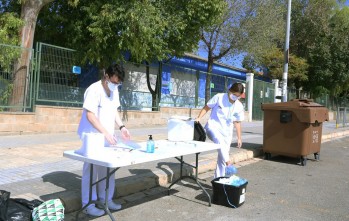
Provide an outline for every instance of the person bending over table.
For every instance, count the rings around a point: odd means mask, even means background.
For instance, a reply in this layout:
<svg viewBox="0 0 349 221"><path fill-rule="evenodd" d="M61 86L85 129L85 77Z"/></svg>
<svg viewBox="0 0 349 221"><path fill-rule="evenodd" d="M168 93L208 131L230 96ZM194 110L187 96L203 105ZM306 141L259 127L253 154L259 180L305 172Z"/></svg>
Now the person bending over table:
<svg viewBox="0 0 349 221"><path fill-rule="evenodd" d="M108 67L105 71L101 80L90 85L86 90L84 96L83 110L78 129L78 134L83 141L83 134L90 133L103 133L105 140L105 146L115 145L117 141L114 135L115 122L121 130L122 137L125 139L130 139L130 134L122 122L117 109L120 105L118 87L122 82L125 76L125 72L123 68L117 64L115 64ZM82 195L82 207L88 204L89 200L90 163L84 163L83 167L81 187ZM97 189L95 184L92 188L92 200L98 200L105 203L105 197L106 179L101 182L97 184ZM108 208L111 210L117 210L121 209L121 205L113 202L112 198L114 194L115 184L115 178L109 180ZM94 165L93 176L93 182L96 182L97 178L102 178L107 176L107 168L105 167ZM93 204L87 207L83 212L89 215L98 217L104 215L104 210L98 208Z"/></svg>
<svg viewBox="0 0 349 221"><path fill-rule="evenodd" d="M237 133L237 147L241 148L242 144L241 135L241 123L244 119L244 108L242 104L239 100L240 96L244 93L244 88L243 84L239 83L234 83L229 89L227 93L221 93L217 94L210 99L200 112L198 116L195 121L199 122L204 115L211 109L211 113L205 128L208 138L217 144L221 144L221 148L218 151L217 164L215 172L215 178L225 176L225 168L231 164L229 154L230 147L232 139L234 125Z"/></svg>

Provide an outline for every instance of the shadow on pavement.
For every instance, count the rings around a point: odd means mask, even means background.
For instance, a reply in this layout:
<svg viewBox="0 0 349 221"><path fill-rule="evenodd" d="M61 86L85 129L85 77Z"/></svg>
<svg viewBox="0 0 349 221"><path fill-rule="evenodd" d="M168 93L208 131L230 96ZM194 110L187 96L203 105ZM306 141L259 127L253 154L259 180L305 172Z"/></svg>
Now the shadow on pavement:
<svg viewBox="0 0 349 221"><path fill-rule="evenodd" d="M260 148L262 151L262 144L256 143L243 142L242 145L241 149L251 150L258 149ZM235 142L231 143L230 147L237 148L237 144L238 143Z"/></svg>
<svg viewBox="0 0 349 221"><path fill-rule="evenodd" d="M42 176L43 181L44 183L47 182L54 184L54 185L65 189L66 190L78 190L80 189L81 181L81 176L76 175L76 174L64 171L54 171L56 172L49 173Z"/></svg>
<svg viewBox="0 0 349 221"><path fill-rule="evenodd" d="M281 163L295 165L303 166L301 164L300 158L295 157L291 157L279 155L276 155L271 157L270 161ZM317 160L313 158L310 157L314 155L310 155L306 157L307 161L317 162Z"/></svg>

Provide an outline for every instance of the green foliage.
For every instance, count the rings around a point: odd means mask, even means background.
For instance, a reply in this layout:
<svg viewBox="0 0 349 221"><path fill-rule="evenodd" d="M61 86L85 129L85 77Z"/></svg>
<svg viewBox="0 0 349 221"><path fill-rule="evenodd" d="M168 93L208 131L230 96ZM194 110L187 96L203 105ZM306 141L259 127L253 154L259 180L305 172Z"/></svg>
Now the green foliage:
<svg viewBox="0 0 349 221"><path fill-rule="evenodd" d="M251 70L259 70L262 72L266 72L268 76L273 79L277 79L282 80L283 71L284 65L284 52L280 49L275 47L265 51L260 57L259 63L263 65L258 65L250 56L246 56L243 62L244 67L248 67ZM304 59L296 56L292 54L289 55L288 78L288 86L294 86L298 89L302 83L308 80L307 72L308 66L307 61Z"/></svg>
<svg viewBox="0 0 349 221"><path fill-rule="evenodd" d="M325 90L329 91L331 96L348 96L349 92L349 56L348 52L349 46L349 41L348 37L349 29L349 7L345 7L341 9L335 10L329 20L328 25L329 31L319 36L314 43L314 47L310 48L309 53L309 62L311 65L309 71L310 73L309 78L309 82L306 86L310 90L317 94L319 93L319 86L322 86Z"/></svg>
<svg viewBox="0 0 349 221"><path fill-rule="evenodd" d="M227 6L222 16L214 21L214 24L204 30L202 38L204 49L209 52L208 59L218 60L224 57L227 59L231 58L241 53L247 53L249 56L254 57L254 60L258 59L260 53L280 42L283 36L284 24L283 26L282 20L285 11L284 7L285 6L278 1L266 0L254 0L250 1L238 0L230 0L225 2L227 2Z"/></svg>
<svg viewBox="0 0 349 221"><path fill-rule="evenodd" d="M9 83L9 81L0 77L0 106L4 106L8 105L10 97L12 93L13 89L13 84ZM0 111L2 111L1 108Z"/></svg>
<svg viewBox="0 0 349 221"><path fill-rule="evenodd" d="M227 6L225 11L224 9L222 16L213 21L213 24L207 28L203 29L203 33L201 38L203 47L208 53L207 57L208 63L207 72L212 72L213 62L224 58L224 59L228 60L233 58L237 55L246 54L250 58L256 62L261 58L261 53L270 48L281 41L283 27L285 26L281 24L285 9L280 1L268 0L252 0L248 1L242 0L226 0ZM210 75L207 75L206 81L205 102L210 98Z"/></svg>
<svg viewBox="0 0 349 221"><path fill-rule="evenodd" d="M19 37L18 32L23 23L22 21L17 14L8 12L3 12L5 13L0 13L0 41L2 44L19 45Z"/></svg>
<svg viewBox="0 0 349 221"><path fill-rule="evenodd" d="M81 53L81 62L90 61L95 61L101 65L106 65L115 60L122 60L122 53L126 52L131 52L132 60L138 62L145 60L149 61L166 59L170 56L181 56L185 52L194 50L197 47L200 36L200 28L204 27L209 24L218 15L222 9L222 4L223 0L214 0L210 1L202 0L194 0L190 1L184 0L146 0L142 1L134 0L122 0L80 1L77 7L71 7L65 0L57 0L43 8L39 16L35 38L36 41L40 41L65 47L74 48Z"/></svg>

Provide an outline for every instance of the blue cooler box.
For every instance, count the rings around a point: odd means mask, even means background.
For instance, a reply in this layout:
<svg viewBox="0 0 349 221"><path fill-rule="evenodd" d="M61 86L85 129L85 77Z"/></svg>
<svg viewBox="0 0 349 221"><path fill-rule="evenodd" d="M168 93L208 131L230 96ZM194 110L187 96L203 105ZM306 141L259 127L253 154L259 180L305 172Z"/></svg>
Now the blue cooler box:
<svg viewBox="0 0 349 221"><path fill-rule="evenodd" d="M214 204L221 205L233 208L236 208L244 204L245 200L246 187L247 187L248 182L244 183L245 184L238 186L234 186L229 184L225 184L214 182L217 181L221 178L230 178L228 177L219 177L217 178L216 178L211 181L213 189L213 196L212 203Z"/></svg>

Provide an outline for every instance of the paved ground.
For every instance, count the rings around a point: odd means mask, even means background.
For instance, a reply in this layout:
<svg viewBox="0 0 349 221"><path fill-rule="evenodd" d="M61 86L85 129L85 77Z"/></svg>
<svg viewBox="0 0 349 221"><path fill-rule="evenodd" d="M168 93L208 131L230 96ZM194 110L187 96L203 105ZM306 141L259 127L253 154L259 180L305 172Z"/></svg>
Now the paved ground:
<svg viewBox="0 0 349 221"><path fill-rule="evenodd" d="M82 163L67 159L62 156L64 150L77 149L81 146L76 133L70 133L68 134L39 134L8 136L0 136L0 188L11 192L11 197L18 197L28 199L37 199L46 200L54 198L60 198L65 202L67 212L73 212L80 208L80 183ZM166 187L171 178L170 174L178 174L178 163L174 158L167 161L155 162L122 168L118 172L116 178L117 189L115 198L124 204L129 203ZM260 148L263 141L263 126L262 122L243 122L243 149L234 148L234 142L231 149L231 159L238 167L244 164L244 161L250 160L261 155L262 153ZM132 138L137 141L145 141L148 134L153 134L155 140L167 139L167 127L159 127L157 128L144 128L131 130ZM340 128L336 129L334 122L325 122L323 125L323 132L322 141L328 141L340 137L349 135L349 128ZM215 165L216 153L215 152L200 155L200 173L204 174L207 172L212 176ZM191 162L195 159L189 157L187 161Z"/></svg>
<svg viewBox="0 0 349 221"><path fill-rule="evenodd" d="M244 166L239 168L239 176L246 178L249 182L246 189L245 202L241 207L234 209L214 204L209 208L205 196L193 183L184 181L175 186L169 197L165 188L159 187L142 192L143 196L136 200L125 203L123 209L112 214L116 220L136 221L140 220L169 221L186 220L195 221L204 220L221 221L236 220L277 221L281 220L286 221L304 220L309 221L327 221L331 220L342 221L349 220L349 175L348 171L349 163L349 136L327 142L322 145L320 161L310 160L305 167L300 166L297 159L278 156L273 157L270 161L256 158L244 162ZM208 172L200 175L200 176L209 194L213 192L211 185L212 173ZM89 220L98 221L105 221L110 220L108 216L97 218L91 218L81 214L78 220L85 221ZM75 213L65 215L67 221L75 220Z"/></svg>

